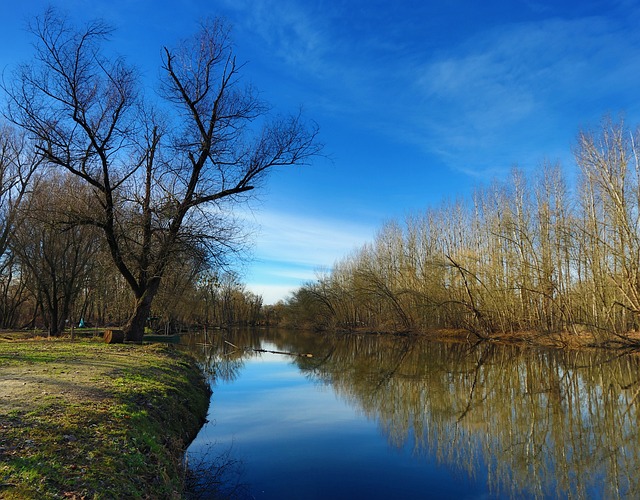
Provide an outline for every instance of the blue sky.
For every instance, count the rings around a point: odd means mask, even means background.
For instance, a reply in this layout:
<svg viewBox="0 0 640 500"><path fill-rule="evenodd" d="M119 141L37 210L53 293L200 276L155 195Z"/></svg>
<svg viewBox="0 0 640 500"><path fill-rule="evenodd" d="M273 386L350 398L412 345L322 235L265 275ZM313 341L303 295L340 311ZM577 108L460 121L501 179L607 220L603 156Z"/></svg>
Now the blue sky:
<svg viewBox="0 0 640 500"><path fill-rule="evenodd" d="M275 111L296 112L302 105L305 115L319 124L326 155L307 167L276 172L249 207L241 213L256 230L251 259L243 267L243 280L269 304L286 297L288 293L373 237L384 222L469 194L475 187L507 177L513 165L531 171L546 161L560 162L569 173L574 167L571 150L580 129L597 129L604 115L621 116L634 128L640 120L640 5L637 1L475 0L427 1L319 0L60 0L51 3L82 21L101 17L117 28L111 46L141 68L151 82L157 73L161 46L172 46L195 31L199 17L221 15L231 22L238 60L247 62L242 75L256 86ZM0 66L8 72L15 63L29 57L31 41L23 28L28 17L42 12L50 2L29 0L3 4L0 26Z"/></svg>

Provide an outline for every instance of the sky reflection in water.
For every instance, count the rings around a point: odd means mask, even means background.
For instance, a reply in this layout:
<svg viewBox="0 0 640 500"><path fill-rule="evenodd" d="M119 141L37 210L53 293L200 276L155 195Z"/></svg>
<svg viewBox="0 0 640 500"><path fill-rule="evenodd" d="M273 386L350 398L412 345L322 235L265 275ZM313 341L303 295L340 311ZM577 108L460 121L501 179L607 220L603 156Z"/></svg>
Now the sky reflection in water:
<svg viewBox="0 0 640 500"><path fill-rule="evenodd" d="M231 447L231 455L242 462L244 472L241 480L249 486L251 495L257 499L422 498L484 498L487 494L483 477L476 480L469 479L466 472L439 465L433 456L414 457L410 445L399 448L390 445L377 422L370 420L356 407L349 404L335 393L331 386L301 371L290 356L260 353L246 360L236 379L230 382L215 382L208 423L190 447L190 453L201 451L211 443L219 450Z"/></svg>

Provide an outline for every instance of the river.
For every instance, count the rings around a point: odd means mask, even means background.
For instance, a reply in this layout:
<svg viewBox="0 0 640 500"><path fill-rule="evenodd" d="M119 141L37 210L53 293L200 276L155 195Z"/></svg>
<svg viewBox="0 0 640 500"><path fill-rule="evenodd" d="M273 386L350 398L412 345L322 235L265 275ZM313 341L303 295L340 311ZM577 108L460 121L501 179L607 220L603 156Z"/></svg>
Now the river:
<svg viewBox="0 0 640 500"><path fill-rule="evenodd" d="M207 423L186 452L190 466L196 471L200 498L312 499L467 498L640 498L640 448L638 398L640 391L640 357L605 351L581 352L489 344L443 343L398 336L354 335L335 336L278 330L190 337L189 346L206 370L213 390Z"/></svg>

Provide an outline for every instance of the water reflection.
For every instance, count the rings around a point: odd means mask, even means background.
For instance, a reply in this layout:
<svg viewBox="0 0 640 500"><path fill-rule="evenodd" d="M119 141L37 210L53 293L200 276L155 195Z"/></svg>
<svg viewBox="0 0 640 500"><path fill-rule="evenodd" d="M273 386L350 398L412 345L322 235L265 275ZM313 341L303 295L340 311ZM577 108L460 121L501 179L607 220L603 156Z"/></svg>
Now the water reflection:
<svg viewBox="0 0 640 500"><path fill-rule="evenodd" d="M247 358L268 341L279 350L297 353L313 353L313 358L292 356L299 369L312 379L332 386L334 391L378 425L392 447L410 447L417 459L435 456L442 464L464 470L472 477L485 474L489 490L493 495L546 497L611 498L640 497L640 447L637 397L640 392L640 369L638 356L598 352L570 352L488 344L475 345L428 342L412 338L362 335L324 336L279 331L266 333L243 332L228 338L220 333L209 337L207 347L201 339L194 339L194 348L214 379L229 381L238 376Z"/></svg>

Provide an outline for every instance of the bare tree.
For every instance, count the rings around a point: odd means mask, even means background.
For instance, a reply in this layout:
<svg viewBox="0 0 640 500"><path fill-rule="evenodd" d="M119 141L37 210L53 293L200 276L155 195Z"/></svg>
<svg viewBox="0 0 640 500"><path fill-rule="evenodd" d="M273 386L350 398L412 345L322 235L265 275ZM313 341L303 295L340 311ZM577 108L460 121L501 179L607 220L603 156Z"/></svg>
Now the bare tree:
<svg viewBox="0 0 640 500"><path fill-rule="evenodd" d="M616 123L606 120L598 134L584 132L580 134L579 141L576 151L576 159L583 176L582 194L585 211L590 217L584 228L589 240L590 259L593 264L594 291L604 311L600 316L604 321L598 321L606 328L619 334L637 328L640 311L640 224L640 169L638 145L640 133L629 129L623 122Z"/></svg>
<svg viewBox="0 0 640 500"><path fill-rule="evenodd" d="M67 174L63 176L50 176L47 180L42 179L26 197L20 212L21 223L12 237L11 247L20 264L21 274L27 277L28 286L38 303L50 335L59 336L63 331L71 313L72 307L91 276L94 265L93 259L98 249L99 243L96 229L91 226L68 226L60 219L67 205L81 199L82 188L76 178Z"/></svg>
<svg viewBox="0 0 640 500"><path fill-rule="evenodd" d="M4 85L10 96L8 117L32 134L40 145L40 153L47 162L69 170L92 188L95 198L93 205L73 209L74 222L101 227L114 263L135 295L135 309L125 328L127 339L139 340L163 276L185 241L201 243L213 258L222 259L240 243L238 228L228 219L229 207L243 201L273 167L301 165L320 152L316 126L304 123L300 115L269 119L268 109L251 87L242 84L239 73L243 66L236 62L226 24L220 20L203 22L197 34L174 50L165 47L162 62L161 100L154 107L144 102L136 71L120 58L108 56L102 46L112 30L102 22L91 22L81 30L73 27L50 9L30 26L36 38L35 63L22 65L12 83Z"/></svg>
<svg viewBox="0 0 640 500"><path fill-rule="evenodd" d="M18 307L24 300L25 283L17 267L15 258L10 248L11 239L20 222L18 213L35 171L38 166L38 162L31 143L24 134L5 124L0 124L0 324L4 327L14 326Z"/></svg>

